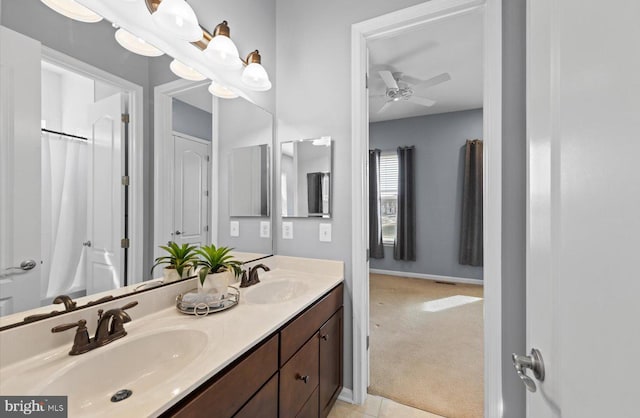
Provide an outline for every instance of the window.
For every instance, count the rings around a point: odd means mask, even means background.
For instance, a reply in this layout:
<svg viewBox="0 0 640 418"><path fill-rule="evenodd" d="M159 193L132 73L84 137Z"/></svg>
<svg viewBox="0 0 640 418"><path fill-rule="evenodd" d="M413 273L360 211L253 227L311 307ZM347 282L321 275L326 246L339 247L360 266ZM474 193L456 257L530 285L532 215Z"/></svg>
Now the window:
<svg viewBox="0 0 640 418"><path fill-rule="evenodd" d="M381 208L381 217L383 244L393 244L395 240L396 234L397 195L398 193L398 160L396 151L390 151L381 153L380 164L380 178Z"/></svg>

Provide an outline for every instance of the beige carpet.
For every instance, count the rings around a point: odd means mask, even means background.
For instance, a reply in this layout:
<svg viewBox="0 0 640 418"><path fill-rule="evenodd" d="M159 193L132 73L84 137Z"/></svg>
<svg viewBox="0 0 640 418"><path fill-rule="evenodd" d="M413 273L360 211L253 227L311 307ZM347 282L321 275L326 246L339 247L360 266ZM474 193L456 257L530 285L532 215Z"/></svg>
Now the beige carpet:
<svg viewBox="0 0 640 418"><path fill-rule="evenodd" d="M449 418L477 418L483 416L483 300L445 309L439 310L438 302L425 305L427 302L460 295L483 298L483 290L481 286L459 284L453 285L441 284L428 280L370 274L370 307L371 319L370 354L370 381L369 393L385 397L401 403Z"/></svg>

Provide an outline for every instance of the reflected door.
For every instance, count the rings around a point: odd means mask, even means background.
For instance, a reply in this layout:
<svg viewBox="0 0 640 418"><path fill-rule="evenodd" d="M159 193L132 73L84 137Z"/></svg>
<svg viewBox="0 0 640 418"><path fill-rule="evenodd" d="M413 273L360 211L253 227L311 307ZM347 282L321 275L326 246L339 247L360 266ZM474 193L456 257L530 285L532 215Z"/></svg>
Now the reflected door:
<svg viewBox="0 0 640 418"><path fill-rule="evenodd" d="M39 306L41 293L40 287L41 263L40 231L41 225L41 171L39 162L41 154L40 111L41 80L40 71L40 43L0 26L0 113L0 315L5 315ZM25 268L30 260L31 269Z"/></svg>
<svg viewBox="0 0 640 418"><path fill-rule="evenodd" d="M119 93L94 103L89 111L92 130L89 170L88 239L91 244L87 248L87 295L120 287L124 284L124 250L121 246L121 240L124 236L123 208L124 202L124 188L122 184L123 164L122 142L124 126L122 119L124 98Z"/></svg>
<svg viewBox="0 0 640 418"><path fill-rule="evenodd" d="M209 155L210 143L202 140L192 139L174 135L174 220L173 241L179 244L204 245L208 244L208 191Z"/></svg>

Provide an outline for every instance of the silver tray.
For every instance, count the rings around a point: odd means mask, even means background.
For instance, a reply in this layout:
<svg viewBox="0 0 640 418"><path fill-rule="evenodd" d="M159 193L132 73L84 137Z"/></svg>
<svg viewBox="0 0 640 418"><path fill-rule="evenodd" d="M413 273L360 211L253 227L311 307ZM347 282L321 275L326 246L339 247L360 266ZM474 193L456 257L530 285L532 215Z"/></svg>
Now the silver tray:
<svg viewBox="0 0 640 418"><path fill-rule="evenodd" d="M199 289L193 289L183 294L179 294L176 298L176 307L180 312L188 315L201 316L205 316L214 313L225 311L238 305L240 298L240 291L235 287L229 286L227 290L227 295L226 297L211 304L208 304L203 302L199 303L194 306L188 306L183 303L183 296L188 293L197 293Z"/></svg>

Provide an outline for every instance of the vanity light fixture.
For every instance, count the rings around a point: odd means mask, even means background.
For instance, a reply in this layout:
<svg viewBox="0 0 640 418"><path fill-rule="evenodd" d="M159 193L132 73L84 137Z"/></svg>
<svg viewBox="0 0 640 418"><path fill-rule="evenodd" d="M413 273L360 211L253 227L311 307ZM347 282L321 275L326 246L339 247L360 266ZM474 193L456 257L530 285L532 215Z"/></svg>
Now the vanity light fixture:
<svg viewBox="0 0 640 418"><path fill-rule="evenodd" d="M170 64L170 68L173 73L179 77L187 80L194 81L201 81L206 79L206 77L192 68L188 66L180 61L174 59Z"/></svg>
<svg viewBox="0 0 640 418"><path fill-rule="evenodd" d="M199 25L195 12L185 0L163 0L159 5L156 11L152 14L152 18L159 27L168 33L178 38L191 42L196 42L201 40L203 35L201 27Z"/></svg>
<svg viewBox="0 0 640 418"><path fill-rule="evenodd" d="M239 57L238 49L230 37L230 30L227 21L224 21L215 27L211 38L205 50L205 54L211 58L216 63L228 69L236 69L242 67L242 62Z"/></svg>
<svg viewBox="0 0 640 418"><path fill-rule="evenodd" d="M121 46L130 51L137 54L150 57L155 57L163 55L165 53L151 45L144 40L134 35L122 28L119 28L115 33L115 39Z"/></svg>
<svg viewBox="0 0 640 418"><path fill-rule="evenodd" d="M261 57L258 50L255 50L248 55L246 61L246 67L244 70L241 78L243 83L249 88L256 91L266 91L270 89L272 85L269 79L267 72L261 64Z"/></svg>
<svg viewBox="0 0 640 418"><path fill-rule="evenodd" d="M209 92L215 96L220 98L229 99L237 98L238 94L229 88L221 84L214 80L213 80L208 89Z"/></svg>
<svg viewBox="0 0 640 418"><path fill-rule="evenodd" d="M94 23L102 20L102 16L95 13L86 7L78 3L74 0L41 0L41 2L56 12L74 20L87 23Z"/></svg>

